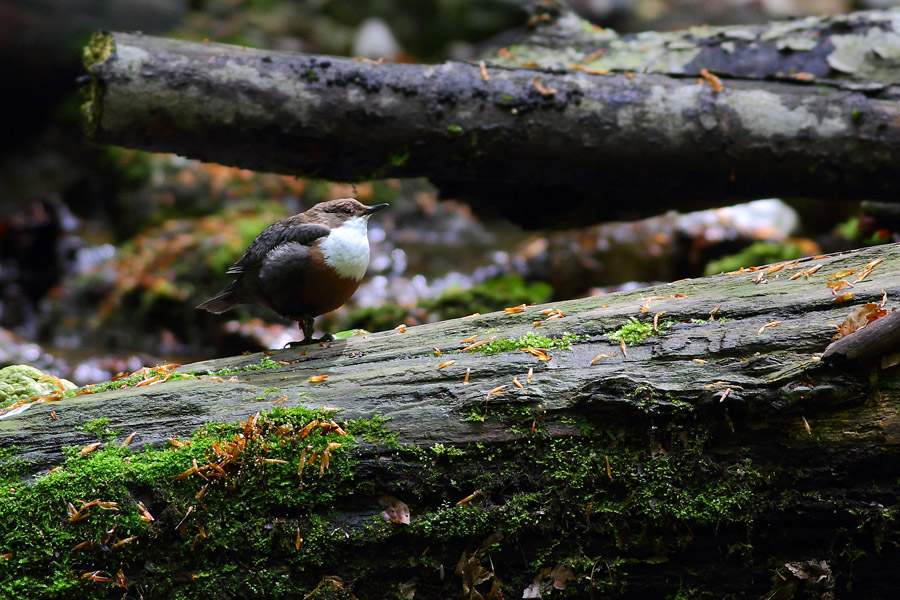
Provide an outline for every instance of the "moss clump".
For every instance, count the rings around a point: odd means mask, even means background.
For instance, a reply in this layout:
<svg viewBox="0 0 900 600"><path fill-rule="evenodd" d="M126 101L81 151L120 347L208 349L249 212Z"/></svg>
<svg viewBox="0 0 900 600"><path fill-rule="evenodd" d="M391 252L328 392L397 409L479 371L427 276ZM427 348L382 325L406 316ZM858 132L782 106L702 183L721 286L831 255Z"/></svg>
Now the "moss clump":
<svg viewBox="0 0 900 600"><path fill-rule="evenodd" d="M97 438L111 441L113 439L119 434L119 430L112 430L109 426L109 419L105 417L94 419L76 427L76 430L95 434Z"/></svg>
<svg viewBox="0 0 900 600"><path fill-rule="evenodd" d="M566 333L561 337L555 338L537 335L531 332L514 339L507 338L497 339L471 349L469 352L477 352L483 354L490 355L519 350L523 348L540 348L546 350L567 350L571 349L572 341L578 339L578 335Z"/></svg>
<svg viewBox="0 0 900 600"><path fill-rule="evenodd" d="M243 367L235 368L225 368L215 372L211 373L211 375L218 376L225 376L235 374L250 372L258 370L277 369L281 367L281 364L267 356L265 356L260 359L260 363L255 365L247 365Z"/></svg>
<svg viewBox="0 0 900 600"><path fill-rule="evenodd" d="M354 462L347 453L357 445L352 432L344 436L330 424L333 414L297 408L256 415L239 424L208 424L190 439L168 447L136 451L111 444L82 457L76 448L65 449L66 461L57 469L27 484L19 480L26 469L12 457L0 456L0 549L4 555L0 598L95 598L112 594L118 577L138 589L152 589L158 597L184 598L218 597L224 588L239 597L262 597L275 591L300 598L316 584L286 575L328 560L330 544L323 518L342 494L343 486L353 478ZM91 430L104 425L99 419L89 424Z"/></svg>
<svg viewBox="0 0 900 600"><path fill-rule="evenodd" d="M624 326L617 330L608 334L609 339L615 341L621 341L630 346L638 344L644 341L649 336L656 335L675 324L675 321L669 320L663 321L658 323L658 328L654 330L652 322L642 322L632 317Z"/></svg>

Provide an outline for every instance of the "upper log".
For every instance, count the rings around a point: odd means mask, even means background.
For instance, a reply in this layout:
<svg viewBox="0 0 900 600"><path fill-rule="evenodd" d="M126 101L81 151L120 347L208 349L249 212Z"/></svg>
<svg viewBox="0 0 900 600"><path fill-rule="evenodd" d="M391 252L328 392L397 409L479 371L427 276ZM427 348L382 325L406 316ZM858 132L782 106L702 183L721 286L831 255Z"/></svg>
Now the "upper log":
<svg viewBox="0 0 900 600"><path fill-rule="evenodd" d="M527 188L544 190L519 209L546 209L546 189L569 190L582 222L610 219L635 206L647 205L657 212L698 199L720 204L734 199L792 195L838 199L868 198L895 201L900 188L898 108L893 80L879 78L897 35L886 17L900 13L866 13L832 26L846 34L822 36L808 23L805 36L784 25L781 38L773 30L723 29L709 35L648 41L656 65L668 51L678 68L666 73L633 73L634 67L654 70L631 59L615 64L616 47L607 39L608 51L585 64L584 39L570 51L559 49L543 65L445 63L439 65L389 64L189 42L121 33L98 34L86 50L86 64L91 76L90 99L85 108L87 130L95 141L182 155L246 168L349 181L386 177L417 177L491 188L501 206ZM843 78L823 52L851 39L858 45L871 44L854 54L856 79ZM696 80L711 45L719 48L710 70L735 74L721 79L721 87ZM794 56L820 56L808 70L782 73ZM758 57L751 74L739 69L752 52ZM778 57L767 76L759 67L766 56ZM537 55L533 45L528 51L516 49L516 60ZM701 51L685 62L688 44ZM723 60L734 53L733 70ZM822 47L806 49L816 39Z"/></svg>

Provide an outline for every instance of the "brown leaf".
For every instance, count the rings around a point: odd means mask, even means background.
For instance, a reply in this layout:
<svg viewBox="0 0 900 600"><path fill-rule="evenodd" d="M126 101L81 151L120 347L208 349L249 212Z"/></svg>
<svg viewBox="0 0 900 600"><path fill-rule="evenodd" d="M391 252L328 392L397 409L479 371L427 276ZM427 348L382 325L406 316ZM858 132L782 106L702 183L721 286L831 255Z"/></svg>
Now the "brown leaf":
<svg viewBox="0 0 900 600"><path fill-rule="evenodd" d="M558 565L551 571L550 575L553 587L556 589L562 590L566 589L567 581L576 579L574 573L570 567L566 565Z"/></svg>
<svg viewBox="0 0 900 600"><path fill-rule="evenodd" d="M408 525L410 522L410 512L407 505L403 502L392 496L387 494L383 494L379 499L379 505L383 508L382 517L386 520L398 524Z"/></svg>
<svg viewBox="0 0 900 600"><path fill-rule="evenodd" d="M455 573L462 578L463 591L467 594L471 594L470 597L479 598L483 597L473 588L478 585L492 578L494 574L490 571L481 566L479 559L476 556L468 557L464 551L461 557L456 569Z"/></svg>
<svg viewBox="0 0 900 600"><path fill-rule="evenodd" d="M853 309L838 328L841 336L846 336L863 327L869 323L889 313L877 303L867 303Z"/></svg>
<svg viewBox="0 0 900 600"><path fill-rule="evenodd" d="M702 79L706 81L712 88L713 93L721 93L724 89L720 79L715 75L711 73L704 67L700 72Z"/></svg>

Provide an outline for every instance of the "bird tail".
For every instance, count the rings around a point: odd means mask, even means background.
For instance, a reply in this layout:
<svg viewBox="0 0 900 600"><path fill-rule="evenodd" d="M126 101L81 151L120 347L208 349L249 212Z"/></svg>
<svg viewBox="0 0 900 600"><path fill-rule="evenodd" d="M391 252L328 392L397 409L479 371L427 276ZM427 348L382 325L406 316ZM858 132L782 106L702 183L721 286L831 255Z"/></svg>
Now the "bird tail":
<svg viewBox="0 0 900 600"><path fill-rule="evenodd" d="M242 302L238 296L236 289L236 282L233 282L217 294L208 300L196 306L197 309L203 309L215 314L220 314L229 310Z"/></svg>

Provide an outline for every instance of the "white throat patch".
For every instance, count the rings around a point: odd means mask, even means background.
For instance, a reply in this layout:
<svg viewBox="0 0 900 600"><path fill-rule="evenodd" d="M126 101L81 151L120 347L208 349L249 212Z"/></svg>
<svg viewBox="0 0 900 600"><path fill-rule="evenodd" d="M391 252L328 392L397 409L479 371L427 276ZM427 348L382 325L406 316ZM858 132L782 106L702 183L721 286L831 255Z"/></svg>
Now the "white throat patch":
<svg viewBox="0 0 900 600"><path fill-rule="evenodd" d="M364 216L353 217L344 222L341 226L331 229L330 233L319 245L326 263L336 271L340 276L357 280L361 280L365 274L368 266L370 254L367 236L367 225L368 215Z"/></svg>

